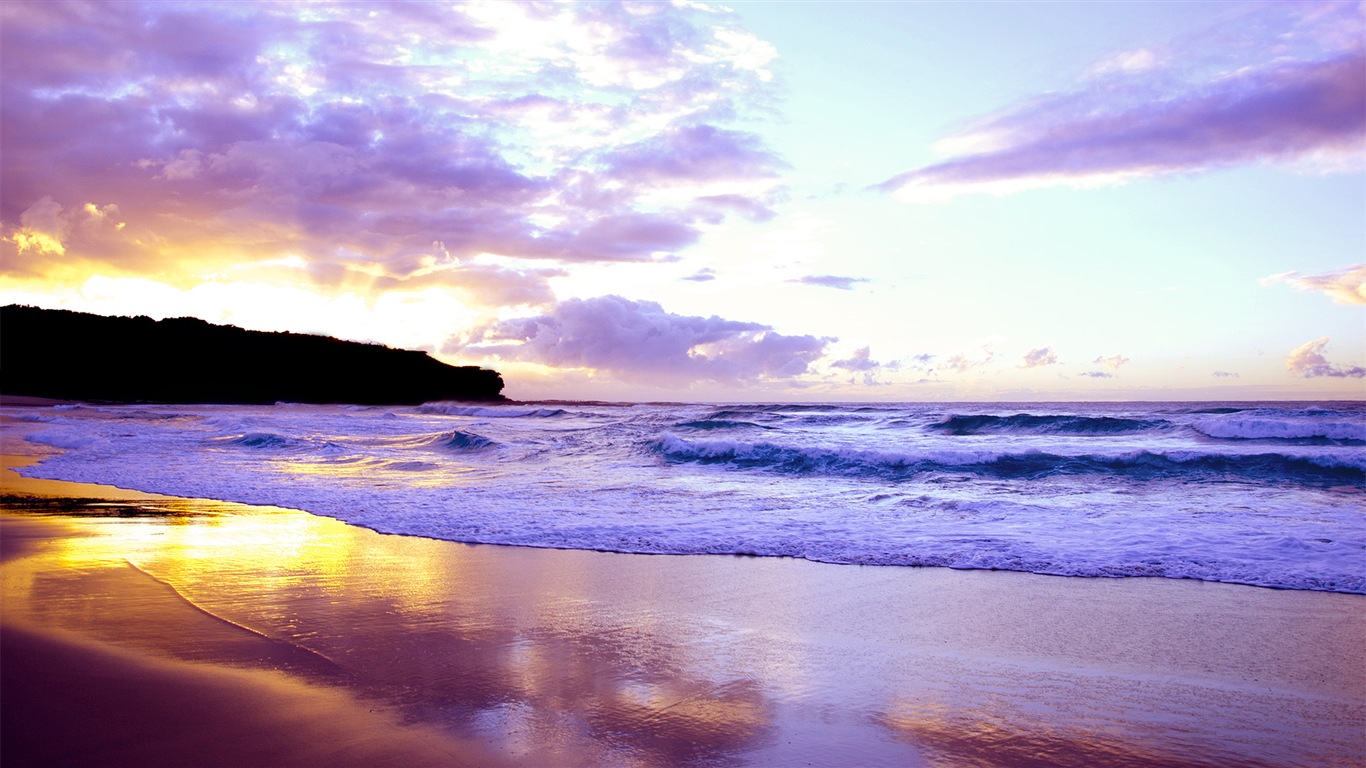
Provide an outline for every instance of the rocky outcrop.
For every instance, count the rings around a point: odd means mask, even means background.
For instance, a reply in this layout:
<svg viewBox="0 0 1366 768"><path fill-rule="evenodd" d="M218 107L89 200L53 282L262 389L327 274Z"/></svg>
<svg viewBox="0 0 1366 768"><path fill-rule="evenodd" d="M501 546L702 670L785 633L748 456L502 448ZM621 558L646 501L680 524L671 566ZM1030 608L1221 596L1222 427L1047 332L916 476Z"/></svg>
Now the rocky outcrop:
<svg viewBox="0 0 1366 768"><path fill-rule="evenodd" d="M12 305L0 308L0 392L9 395L28 395L86 401L255 404L276 402L380 404L411 404L439 400L500 401L503 382L499 372L472 366L453 367L420 352L304 334L256 332L185 317L155 321L147 317L112 317Z"/></svg>

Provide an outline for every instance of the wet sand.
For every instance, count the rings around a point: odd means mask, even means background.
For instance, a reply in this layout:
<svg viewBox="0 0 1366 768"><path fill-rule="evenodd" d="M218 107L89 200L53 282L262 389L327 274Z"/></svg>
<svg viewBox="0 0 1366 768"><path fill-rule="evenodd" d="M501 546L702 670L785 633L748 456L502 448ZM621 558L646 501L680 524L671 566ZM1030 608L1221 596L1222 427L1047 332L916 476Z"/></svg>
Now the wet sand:
<svg viewBox="0 0 1366 768"><path fill-rule="evenodd" d="M25 480L3 469L4 512L0 519L4 610L0 617L0 762L6 765L511 765L1358 766L1366 762L1366 597L1158 579L1073 579L1016 573L838 566L783 559L705 556L647 556L470 545L384 535L296 511L112 491L100 486ZM30 449L4 430L6 453Z"/></svg>

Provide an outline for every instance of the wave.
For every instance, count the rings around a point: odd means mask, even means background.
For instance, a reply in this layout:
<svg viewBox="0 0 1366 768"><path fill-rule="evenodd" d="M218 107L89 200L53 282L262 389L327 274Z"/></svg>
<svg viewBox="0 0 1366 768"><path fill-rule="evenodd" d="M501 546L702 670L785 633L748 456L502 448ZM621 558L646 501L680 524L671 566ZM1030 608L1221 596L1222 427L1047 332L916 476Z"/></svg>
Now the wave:
<svg viewBox="0 0 1366 768"><path fill-rule="evenodd" d="M704 421L746 419L762 415L771 415L771 409L765 407L747 406L736 406L714 411L703 418Z"/></svg>
<svg viewBox="0 0 1366 768"><path fill-rule="evenodd" d="M745 429L771 429L773 428L747 421L709 418L676 423L675 427L702 430Z"/></svg>
<svg viewBox="0 0 1366 768"><path fill-rule="evenodd" d="M916 452L883 452L827 447L794 447L761 442L757 443L718 440L691 441L666 433L649 445L651 450L671 461L731 465L738 468L769 470L796 475L829 475L901 480L929 473L965 474L1000 479L1034 479L1051 476L1091 474L1120 476L1130 480L1156 480L1174 478L1201 480L1233 479L1317 485L1366 484L1366 461L1359 454L1302 456L1279 453L1235 454L1184 451L1162 452L1141 450L1112 454L1059 455L1038 451L1008 452L1004 451L928 450Z"/></svg>
<svg viewBox="0 0 1366 768"><path fill-rule="evenodd" d="M446 415L488 418L546 418L564 415L567 411L560 409L523 409L493 406L472 406L443 402L424 403L417 408L418 413L430 415Z"/></svg>
<svg viewBox="0 0 1366 768"><path fill-rule="evenodd" d="M74 429L60 428L55 428L28 434L24 437L27 441L65 449L72 449L87 448L101 441L94 436Z"/></svg>
<svg viewBox="0 0 1366 768"><path fill-rule="evenodd" d="M866 423L874 419L870 416L850 413L842 414L816 414L792 417L790 422L785 422L796 426L809 427L821 427L860 423Z"/></svg>
<svg viewBox="0 0 1366 768"><path fill-rule="evenodd" d="M1203 419L1192 422L1191 427L1198 432L1211 438L1241 440L1320 440L1346 445L1366 445L1366 423L1345 421L1316 422L1300 420L1269 418L1225 418L1221 419Z"/></svg>
<svg viewBox="0 0 1366 768"><path fill-rule="evenodd" d="M301 440L270 432L248 432L240 435L221 438L216 438L213 442L222 442L257 449L270 449L275 450L305 448L308 444Z"/></svg>
<svg viewBox="0 0 1366 768"><path fill-rule="evenodd" d="M474 433L455 430L442 434L432 439L429 444L437 447L464 452L483 451L498 447L498 442Z"/></svg>
<svg viewBox="0 0 1366 768"><path fill-rule="evenodd" d="M229 435L210 438L207 442L211 445L227 445L238 446L252 450L278 453L299 454L314 453L330 457L335 457L349 454L350 450L330 440L311 440L292 437L272 432L254 431L235 435Z"/></svg>
<svg viewBox="0 0 1366 768"><path fill-rule="evenodd" d="M1170 427L1171 423L1164 420L1133 419L1103 416L1093 417L1058 415L1035 415L1022 413L1009 416L981 415L953 415L933 425L933 429L952 435L961 436L995 433L1039 434L1048 435L1107 435L1151 431Z"/></svg>
<svg viewBox="0 0 1366 768"><path fill-rule="evenodd" d="M821 405L753 405L731 406L717 410L705 416L702 420L746 420L758 417L765 417L784 420L785 424L821 426L855 422L867 422L877 417L873 414L889 412L887 408L860 407L840 407ZM892 413L901 409L891 409Z"/></svg>

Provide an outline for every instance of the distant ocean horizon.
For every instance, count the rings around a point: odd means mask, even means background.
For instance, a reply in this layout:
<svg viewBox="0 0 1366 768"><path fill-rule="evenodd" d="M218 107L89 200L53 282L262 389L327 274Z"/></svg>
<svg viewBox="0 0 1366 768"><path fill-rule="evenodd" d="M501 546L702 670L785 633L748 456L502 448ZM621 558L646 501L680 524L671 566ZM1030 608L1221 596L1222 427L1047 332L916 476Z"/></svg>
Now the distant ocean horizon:
<svg viewBox="0 0 1366 768"><path fill-rule="evenodd" d="M65 450L21 471L29 476L109 484L143 491L301 509L386 533L479 543L659 554L719 554L797 557L826 563L1008 570L1067 576L1188 578L1287 589L1366 593L1366 401L874 403L625 403L554 400L487 405L442 402L406 407L277 404L273 406L69 405L10 409L29 424L26 439Z"/></svg>

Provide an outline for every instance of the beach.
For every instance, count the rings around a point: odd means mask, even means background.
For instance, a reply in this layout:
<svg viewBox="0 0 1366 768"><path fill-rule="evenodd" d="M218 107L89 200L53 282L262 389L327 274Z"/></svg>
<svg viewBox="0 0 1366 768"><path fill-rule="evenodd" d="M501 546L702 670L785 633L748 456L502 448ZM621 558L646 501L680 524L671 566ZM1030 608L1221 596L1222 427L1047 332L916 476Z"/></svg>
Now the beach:
<svg viewBox="0 0 1366 768"><path fill-rule="evenodd" d="M1273 589L1163 578L1085 579L990 571L833 565L787 558L645 555L468 544L383 534L295 510L159 496L84 484L22 478L9 467L35 461L46 449L26 443L6 423L3 528L3 760L6 765L540 765L1353 766L1366 760L1366 600L1360 595Z"/></svg>

